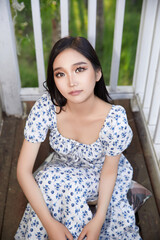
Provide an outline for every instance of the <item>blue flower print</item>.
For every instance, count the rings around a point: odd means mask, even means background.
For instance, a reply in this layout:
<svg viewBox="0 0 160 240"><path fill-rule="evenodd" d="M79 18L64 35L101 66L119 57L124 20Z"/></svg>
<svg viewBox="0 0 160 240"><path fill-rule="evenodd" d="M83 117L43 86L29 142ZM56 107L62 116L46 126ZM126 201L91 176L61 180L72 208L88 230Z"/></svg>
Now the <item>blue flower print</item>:
<svg viewBox="0 0 160 240"><path fill-rule="evenodd" d="M130 239L135 240L141 240L138 230L138 228L135 224L135 219L134 212L127 199L127 193L132 179L133 171L130 164L123 154L123 151L127 148L131 141L132 137L132 131L128 123L126 113L123 107L119 106L113 105L109 113L104 122L104 124L99 133L99 137L94 143L89 145L77 142L77 141L63 137L59 132L57 126L57 121L55 107L52 102L49 93L45 92L42 97L37 100L30 113L27 120L24 132L25 139L30 142L34 143L39 142L43 142L46 137L49 130L49 139L50 145L54 152L47 158L35 177L35 179L42 193L47 206L52 216L67 227L71 233L74 240L77 240L83 228L93 217L93 215L87 203L89 201L97 200L98 196L100 175L103 164L106 156L114 156L121 154L118 167L118 172L116 182L106 215L106 217L100 233L99 240L114 240L119 239L126 240ZM29 204L28 204L14 239L24 240L26 239L31 240L35 239L44 240L48 240L48 236L46 231L37 215Z"/></svg>

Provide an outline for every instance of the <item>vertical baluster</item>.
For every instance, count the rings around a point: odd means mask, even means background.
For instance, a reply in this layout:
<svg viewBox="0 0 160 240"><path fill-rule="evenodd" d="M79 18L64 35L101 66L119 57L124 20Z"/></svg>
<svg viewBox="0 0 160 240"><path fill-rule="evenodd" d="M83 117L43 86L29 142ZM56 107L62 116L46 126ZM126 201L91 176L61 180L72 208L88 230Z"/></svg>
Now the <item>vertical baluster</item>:
<svg viewBox="0 0 160 240"><path fill-rule="evenodd" d="M149 111L149 115L148 122L149 128L151 125L151 133L153 137L152 129L152 126L155 127L158 116L158 112L160 104L160 101L158 100L160 96L160 53L159 55L159 60L157 72L156 77L154 83L154 87L152 96L151 103Z"/></svg>
<svg viewBox="0 0 160 240"><path fill-rule="evenodd" d="M153 141L154 139L154 144L158 144L159 146L159 151L160 149L160 109L159 107L159 112L156 125L154 136Z"/></svg>
<svg viewBox="0 0 160 240"><path fill-rule="evenodd" d="M20 92L21 86L20 79L19 68L16 50L16 43L13 24L12 19L9 0L0 0L0 31L1 29L0 38L0 51L1 55L0 60L0 91L2 103L3 111L8 115L15 115L19 116L22 115L22 108L20 96Z"/></svg>
<svg viewBox="0 0 160 240"><path fill-rule="evenodd" d="M153 38L151 53L150 60L147 77L146 81L146 85L144 93L143 108L143 110L146 116L147 119L148 117L148 111L150 107L151 103L152 96L154 84L157 69L158 65L158 59L160 48L160 30L159 32L160 26L160 2L158 3L157 16L155 22L155 28Z"/></svg>
<svg viewBox="0 0 160 240"><path fill-rule="evenodd" d="M133 85L135 89L135 93L139 95L141 102L142 103L144 95L145 85L147 77L148 68L149 66L150 56L152 44L153 33L155 25L155 19L156 17L158 0L153 1L151 0L144 0L143 3L141 19L140 30L138 42L139 42L137 50L136 62L135 67L133 81Z"/></svg>
<svg viewBox="0 0 160 240"><path fill-rule="evenodd" d="M153 142L154 140L154 146L157 156L159 167L160 169L160 109L159 107L159 112L156 125L154 133Z"/></svg>
<svg viewBox="0 0 160 240"><path fill-rule="evenodd" d="M97 0L88 0L88 39L94 48L95 48L96 38L96 20L97 4Z"/></svg>
<svg viewBox="0 0 160 240"><path fill-rule="evenodd" d="M43 90L43 83L45 80L45 72L44 63L43 48L42 37L41 22L40 11L40 7L39 0L31 0L32 15L33 23L34 36L35 42L36 58L37 68L38 78L39 88L40 94Z"/></svg>
<svg viewBox="0 0 160 240"><path fill-rule="evenodd" d="M116 91L117 86L118 82L119 69L120 61L121 50L122 40L123 28L125 9L125 0L117 0L116 5L116 14L115 19L114 36L113 48L112 59L111 67L110 82L110 90L112 91Z"/></svg>
<svg viewBox="0 0 160 240"><path fill-rule="evenodd" d="M61 37L64 37L69 35L69 11L68 0L60 0L60 11L61 27Z"/></svg>

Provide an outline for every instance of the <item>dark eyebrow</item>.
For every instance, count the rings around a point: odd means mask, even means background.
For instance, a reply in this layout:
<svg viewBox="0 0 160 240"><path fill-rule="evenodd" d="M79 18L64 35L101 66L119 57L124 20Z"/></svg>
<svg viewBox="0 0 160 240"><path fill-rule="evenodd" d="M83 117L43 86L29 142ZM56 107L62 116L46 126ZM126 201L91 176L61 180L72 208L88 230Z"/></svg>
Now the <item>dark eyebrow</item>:
<svg viewBox="0 0 160 240"><path fill-rule="evenodd" d="M88 64L85 62L76 62L78 63L74 63L73 66L75 66L83 64ZM63 69L63 67L58 67L54 69L53 70L54 73L55 71Z"/></svg>
<svg viewBox="0 0 160 240"><path fill-rule="evenodd" d="M54 69L53 70L54 73L56 71L62 69L62 67L58 67Z"/></svg>
<svg viewBox="0 0 160 240"><path fill-rule="evenodd" d="M86 62L78 62L72 65L76 66L75 65L88 64Z"/></svg>

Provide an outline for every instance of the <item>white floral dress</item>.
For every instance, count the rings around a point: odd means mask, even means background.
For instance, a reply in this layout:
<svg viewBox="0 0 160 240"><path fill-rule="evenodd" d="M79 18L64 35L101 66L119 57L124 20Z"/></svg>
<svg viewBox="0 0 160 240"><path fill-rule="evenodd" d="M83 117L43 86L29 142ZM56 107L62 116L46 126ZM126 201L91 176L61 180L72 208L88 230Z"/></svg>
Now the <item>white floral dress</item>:
<svg viewBox="0 0 160 240"><path fill-rule="evenodd" d="M25 139L32 143L41 142L45 140L48 130L50 130L50 144L54 151L45 162L36 174L35 179L42 193L49 210L52 216L67 227L73 236L74 240L78 239L83 227L92 219L93 215L87 203L87 202L96 200L98 197L98 189L101 169L103 165L106 156L114 156L120 154L127 148L131 141L132 137L132 132L128 124L126 113L123 107L113 105L105 120L104 124L99 134L99 138L92 144L83 144L71 139L67 139L60 134L57 128L55 108L48 93L45 93L34 105L29 115L24 131ZM138 228L135 224L135 219L134 212L127 199L127 193L130 186L133 171L130 164L122 153L119 163L117 179L107 213L105 221L103 225L99 239L102 240L126 240L141 239ZM39 219L29 204L28 204L14 239L24 239L41 240L48 239L47 233Z"/></svg>

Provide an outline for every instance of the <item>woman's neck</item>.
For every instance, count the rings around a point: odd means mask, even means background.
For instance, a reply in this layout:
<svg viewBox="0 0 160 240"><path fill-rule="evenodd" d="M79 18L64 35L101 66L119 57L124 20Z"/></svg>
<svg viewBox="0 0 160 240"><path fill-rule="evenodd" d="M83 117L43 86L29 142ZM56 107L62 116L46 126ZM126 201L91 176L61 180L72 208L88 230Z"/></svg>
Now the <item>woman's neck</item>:
<svg viewBox="0 0 160 240"><path fill-rule="evenodd" d="M72 115L85 116L92 112L96 109L96 104L98 99L94 94L93 98L89 99L89 100L82 103L79 103L67 102L66 107L65 106L66 111L70 112Z"/></svg>

